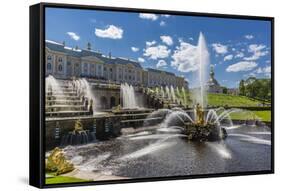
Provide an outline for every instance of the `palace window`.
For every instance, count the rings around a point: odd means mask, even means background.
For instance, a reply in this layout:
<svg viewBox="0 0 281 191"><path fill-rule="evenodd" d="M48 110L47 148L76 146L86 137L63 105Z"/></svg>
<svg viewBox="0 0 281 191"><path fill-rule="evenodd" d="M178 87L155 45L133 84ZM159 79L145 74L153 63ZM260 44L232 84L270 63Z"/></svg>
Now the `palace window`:
<svg viewBox="0 0 281 191"><path fill-rule="evenodd" d="M62 71L63 68L61 64L58 66L58 70L61 71Z"/></svg>
<svg viewBox="0 0 281 191"><path fill-rule="evenodd" d="M70 66L71 64L70 60L69 62L68 60L67 65Z"/></svg>
<svg viewBox="0 0 281 191"><path fill-rule="evenodd" d="M62 58L60 56L58 59L59 62L62 62Z"/></svg>
<svg viewBox="0 0 281 191"><path fill-rule="evenodd" d="M52 60L52 57L49 55L48 54L47 60Z"/></svg>
<svg viewBox="0 0 281 191"><path fill-rule="evenodd" d="M52 67L51 63L48 63L47 66L47 70L51 70L52 68Z"/></svg>

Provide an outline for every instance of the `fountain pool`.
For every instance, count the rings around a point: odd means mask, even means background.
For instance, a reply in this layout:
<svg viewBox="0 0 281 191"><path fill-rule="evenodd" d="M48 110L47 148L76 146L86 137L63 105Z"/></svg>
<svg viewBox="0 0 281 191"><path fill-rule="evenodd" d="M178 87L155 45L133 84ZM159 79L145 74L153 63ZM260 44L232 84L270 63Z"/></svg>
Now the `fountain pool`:
<svg viewBox="0 0 281 191"><path fill-rule="evenodd" d="M237 128L228 130L229 137L223 141L209 142L193 142L187 141L185 135L181 134L173 128L169 128L164 131L162 126L155 126L148 128L133 129L128 133L124 132L121 137L107 141L94 144L89 144L81 146L68 146L64 148L65 153L78 169L87 173L100 173L106 175L111 175L129 178L139 178L188 175L239 172L266 170L270 170L271 166L271 146L270 141L271 133L269 128L265 126L256 127L241 125ZM78 156L80 160L76 160Z"/></svg>

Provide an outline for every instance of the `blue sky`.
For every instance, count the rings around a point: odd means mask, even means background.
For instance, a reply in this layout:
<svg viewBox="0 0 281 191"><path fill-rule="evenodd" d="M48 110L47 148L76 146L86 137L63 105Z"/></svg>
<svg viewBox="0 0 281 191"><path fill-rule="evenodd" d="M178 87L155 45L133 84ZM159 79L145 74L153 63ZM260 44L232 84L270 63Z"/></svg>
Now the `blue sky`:
<svg viewBox="0 0 281 191"><path fill-rule="evenodd" d="M196 47L200 31L204 34L207 44L210 57L210 63L214 66L216 78L221 85L229 87L237 87L239 81L253 75L258 78L266 78L270 77L271 63L271 41L270 37L271 31L270 21L230 19L167 15L138 13L100 11L89 10L46 8L46 39L58 42L65 41L66 46L84 48L86 47L87 42L91 42L93 49L101 52L106 55L111 52L112 56L129 58L139 61L144 68L156 68L162 70L170 71L185 77L190 83L190 87L195 86L197 72Z"/></svg>

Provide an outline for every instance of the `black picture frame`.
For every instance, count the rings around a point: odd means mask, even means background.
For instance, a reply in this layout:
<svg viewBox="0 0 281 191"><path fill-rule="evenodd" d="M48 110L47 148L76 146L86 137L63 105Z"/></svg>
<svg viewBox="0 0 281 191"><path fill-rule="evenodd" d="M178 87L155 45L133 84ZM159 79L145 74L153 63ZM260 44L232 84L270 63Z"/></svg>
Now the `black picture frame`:
<svg viewBox="0 0 281 191"><path fill-rule="evenodd" d="M247 175L270 174L274 173L274 17L266 17L243 15L222 14L208 13L200 13L180 11L146 9L132 8L110 7L87 5L61 4L53 3L40 3L35 5L30 6L30 77L30 104L30 115L29 164L29 184L39 188L45 188L94 185L113 184L158 181L201 178L237 176ZM87 10L98 10L124 12L138 12L177 15L218 18L239 19L262 20L271 22L271 82L272 90L271 124L272 128L271 139L271 169L264 171L253 171L199 175L193 175L152 178L143 178L124 180L113 180L79 183L45 184L45 174L44 170L45 166L45 122L45 69L44 65L45 55L45 8L63 8Z"/></svg>

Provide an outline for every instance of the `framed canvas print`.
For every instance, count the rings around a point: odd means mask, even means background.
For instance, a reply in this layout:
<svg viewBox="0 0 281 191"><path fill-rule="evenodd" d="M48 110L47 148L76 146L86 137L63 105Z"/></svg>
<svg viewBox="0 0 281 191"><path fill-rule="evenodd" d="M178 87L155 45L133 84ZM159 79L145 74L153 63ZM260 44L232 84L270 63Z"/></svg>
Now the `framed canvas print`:
<svg viewBox="0 0 281 191"><path fill-rule="evenodd" d="M156 10L41 3L30 7L30 184L39 188L117 183L242 175L274 173L274 19L270 17L246 16Z"/></svg>

